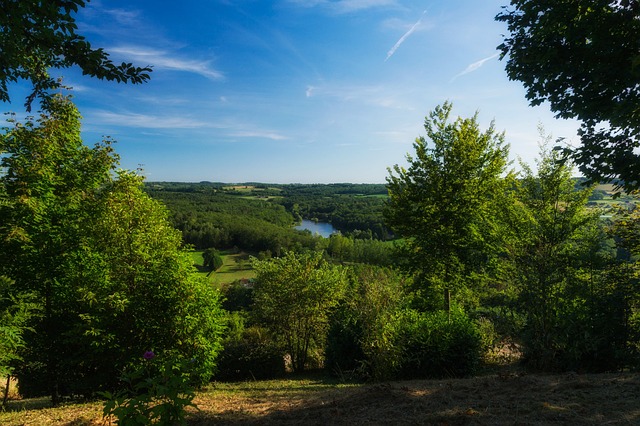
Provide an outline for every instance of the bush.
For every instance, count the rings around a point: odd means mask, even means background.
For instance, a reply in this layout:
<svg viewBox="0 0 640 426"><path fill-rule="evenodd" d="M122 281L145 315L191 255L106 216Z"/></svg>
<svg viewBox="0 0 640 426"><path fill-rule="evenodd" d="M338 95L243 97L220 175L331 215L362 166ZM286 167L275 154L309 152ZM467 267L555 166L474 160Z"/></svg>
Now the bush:
<svg viewBox="0 0 640 426"><path fill-rule="evenodd" d="M399 317L402 307L407 301L404 290L405 283L402 277L385 268L360 265L351 269L350 278L349 298L344 300L334 314L327 342L325 367L332 373L341 375L354 373L359 378L378 380L391 379L395 375L401 349L398 345Z"/></svg>
<svg viewBox="0 0 640 426"><path fill-rule="evenodd" d="M110 392L102 392L101 396L106 398L103 413L105 420L115 416L118 425L127 426L142 426L155 424L166 425L186 425L185 416L185 408L189 406L197 406L192 402L195 395L194 380L199 374L193 374L195 360L181 360L173 355L169 354L163 357L157 357L151 350L144 353L143 363L134 365L122 378L123 382L127 384L126 388L114 394Z"/></svg>
<svg viewBox="0 0 640 426"><path fill-rule="evenodd" d="M208 268L212 271L215 271L222 267L224 263L223 259L219 252L214 248L208 248L202 253L203 261L203 265Z"/></svg>
<svg viewBox="0 0 640 426"><path fill-rule="evenodd" d="M360 343L363 332L362 328L354 318L350 318L351 313L345 306L341 306L338 313L333 319L328 335L325 353L325 369L330 373L341 377L354 374L359 368L364 359L366 359Z"/></svg>
<svg viewBox="0 0 640 426"><path fill-rule="evenodd" d="M281 376L285 373L284 351L270 339L266 330L256 325L242 330L237 330L225 340L223 350L218 361L218 371L213 378L222 381L233 381L251 379L269 379Z"/></svg>
<svg viewBox="0 0 640 426"><path fill-rule="evenodd" d="M231 312L238 311L250 311L253 303L253 295L254 291L252 283L248 283L241 281L236 281L226 286L221 289L224 297L222 304L222 307L226 310Z"/></svg>
<svg viewBox="0 0 640 426"><path fill-rule="evenodd" d="M628 343L633 340L633 327L628 318L628 308L622 294L614 291L607 292L606 286L601 286L591 297L589 301L579 298L563 300L559 305L558 313L548 327L547 332L543 333L531 325L525 327L523 335L524 361L527 366L537 370L557 372L570 371L597 373L617 371L627 366L632 366L637 353Z"/></svg>
<svg viewBox="0 0 640 426"><path fill-rule="evenodd" d="M400 369L398 374L399 378L413 379L420 378L462 377L474 374L480 362L482 355L482 339L478 328L468 316L459 309L453 308L449 319L447 312L441 311L430 313L421 313L411 310L406 310L400 322L401 329L399 337L403 352Z"/></svg>

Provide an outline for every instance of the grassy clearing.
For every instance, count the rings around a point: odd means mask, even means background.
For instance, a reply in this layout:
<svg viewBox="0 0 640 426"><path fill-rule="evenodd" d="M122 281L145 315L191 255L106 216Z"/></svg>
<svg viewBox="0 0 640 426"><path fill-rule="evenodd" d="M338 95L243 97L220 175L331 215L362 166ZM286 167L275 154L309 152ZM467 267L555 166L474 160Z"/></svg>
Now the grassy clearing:
<svg viewBox="0 0 640 426"><path fill-rule="evenodd" d="M223 266L217 271L208 276L209 281L217 285L226 284L239 280L255 278L256 275L250 264L250 254L244 252L236 253L228 251L221 252L223 260ZM203 264L202 251L192 251L191 255L194 266L199 274L206 277L209 273L208 269L204 268Z"/></svg>
<svg viewBox="0 0 640 426"><path fill-rule="evenodd" d="M511 370L470 379L422 380L363 385L340 383L320 377L294 378L259 382L217 383L198 393L195 402L200 410L189 410L188 421L189 426L215 425L356 425L389 424L488 425L536 425L559 424L577 425L624 424L640 424L640 375L632 373L584 375L575 374L555 375L530 375ZM29 425L101 425L101 403L71 404L56 408L45 408L46 401L41 400L11 401L7 412L0 413L0 424L8 426Z"/></svg>

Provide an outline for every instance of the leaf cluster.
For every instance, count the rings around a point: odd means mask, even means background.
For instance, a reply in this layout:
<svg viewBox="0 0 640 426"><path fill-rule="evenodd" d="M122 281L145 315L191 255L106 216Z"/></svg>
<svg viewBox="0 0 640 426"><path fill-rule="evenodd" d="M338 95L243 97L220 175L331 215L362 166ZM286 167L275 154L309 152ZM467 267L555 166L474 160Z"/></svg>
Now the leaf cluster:
<svg viewBox="0 0 640 426"><path fill-rule="evenodd" d="M345 290L345 275L343 269L329 265L322 257L322 252L311 252L298 254L288 251L283 257L263 261L253 260L253 266L257 273L254 297L254 312L258 321L284 342L287 353L291 354L294 371L301 371L305 370L310 350L314 347L322 348L328 327L330 311L336 307Z"/></svg>
<svg viewBox="0 0 640 426"><path fill-rule="evenodd" d="M170 354L146 359L123 376L123 382L127 385L126 389L114 393L102 391L101 396L106 398L103 411L104 417L110 419L113 415L117 420L117 424L124 426L138 426L158 424L175 425L186 425L185 414L185 407L197 407L193 402L195 395L195 389L193 385L192 373L195 364L193 360L179 360Z"/></svg>
<svg viewBox="0 0 640 426"><path fill-rule="evenodd" d="M450 122L452 104L446 103L434 110L425 120L426 137L418 137L414 143L415 155L407 155L408 169L397 165L388 172L387 183L389 198L384 213L388 223L397 234L406 239L402 250L409 269L421 273L425 279L433 284L446 283L454 288L461 286L454 282L460 277L481 271L496 243L497 233L492 207L505 188L508 147L504 142L504 135L496 131L493 124L484 132L480 130L476 115L468 119L459 118Z"/></svg>
<svg viewBox="0 0 640 426"><path fill-rule="evenodd" d="M2 11L0 18L0 100L9 101L8 83L22 79L31 81L33 90L26 100L25 106L30 112L31 104L37 96L43 96L47 91L60 87L60 82L52 78L49 73L50 68L67 68L73 65L78 65L84 74L103 80L122 82L143 83L150 78L151 66L137 67L130 63L115 64L102 48L93 48L86 38L77 32L78 28L74 15L89 2L85 0L49 0L45 1L29 0L2 0L0 4Z"/></svg>
<svg viewBox="0 0 640 426"><path fill-rule="evenodd" d="M582 146L574 150L567 148L580 169L589 179L589 183L611 181L628 190L636 188L640 185L640 161L636 149L640 144L640 88L637 83L640 77L640 2L633 0L616 1L606 0L552 1L512 0L502 13L497 15L496 20L507 23L509 33L498 48L506 60L506 70L510 79L521 81L525 86L527 98L532 105L539 105L546 101L559 118L576 118L582 123L580 131Z"/></svg>

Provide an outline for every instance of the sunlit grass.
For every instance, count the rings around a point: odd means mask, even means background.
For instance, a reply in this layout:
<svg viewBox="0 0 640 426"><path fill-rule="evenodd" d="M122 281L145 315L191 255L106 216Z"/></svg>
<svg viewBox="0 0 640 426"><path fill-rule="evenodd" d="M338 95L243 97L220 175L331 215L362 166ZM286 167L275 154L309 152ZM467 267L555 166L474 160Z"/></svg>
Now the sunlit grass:
<svg viewBox="0 0 640 426"><path fill-rule="evenodd" d="M231 251L222 251L223 265L219 270L213 273L203 266L202 251L192 251L191 255L194 266L199 274L207 278L212 283L218 285L231 283L238 280L255 278L256 274L251 266L249 253L243 252L236 253Z"/></svg>
<svg viewBox="0 0 640 426"><path fill-rule="evenodd" d="M226 383L216 382L197 392L195 400L198 409L187 409L187 422L188 426L207 425L244 425L249 424L272 425L326 424L354 426L368 424L518 424L535 425L558 424L582 425L611 424L640 424L640 411L638 407L638 391L640 387L640 375L629 373L544 375L527 374L519 370L506 370L470 379L417 380L372 384L348 383L323 375L289 376L285 379ZM50 408L47 398L10 401L6 411L0 413L0 424L4 426L36 425L107 425L102 416L102 403L98 401Z"/></svg>

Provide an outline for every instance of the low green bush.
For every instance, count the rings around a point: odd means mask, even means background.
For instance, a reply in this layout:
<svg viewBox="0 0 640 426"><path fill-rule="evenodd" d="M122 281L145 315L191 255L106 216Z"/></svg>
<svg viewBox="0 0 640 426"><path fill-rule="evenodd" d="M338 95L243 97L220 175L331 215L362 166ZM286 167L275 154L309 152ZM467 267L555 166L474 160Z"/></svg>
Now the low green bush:
<svg viewBox="0 0 640 426"><path fill-rule="evenodd" d="M444 311L422 313L412 310L405 311L402 318L399 339L403 354L398 377L406 379L454 377L464 377L474 374L482 358L482 337L476 324L461 309L453 308L450 315Z"/></svg>
<svg viewBox="0 0 640 426"><path fill-rule="evenodd" d="M195 374L196 361L181 359L175 354L168 353L158 358L153 351L147 351L143 356L142 362L132 366L122 377L124 388L116 393L106 392L99 392L99 395L106 398L103 411L104 419L110 423L111 418L115 417L117 424L123 426L143 426L155 424L164 425L186 425L185 414L185 408L189 406L197 406L192 402L195 395L195 384L199 374Z"/></svg>
<svg viewBox="0 0 640 426"><path fill-rule="evenodd" d="M257 326L253 326L242 330L234 335L227 338L223 344L224 348L218 361L218 370L213 379L223 381L233 381L251 379L269 379L281 376L285 373L284 351L271 339L265 329Z"/></svg>

